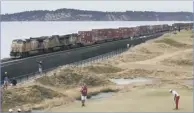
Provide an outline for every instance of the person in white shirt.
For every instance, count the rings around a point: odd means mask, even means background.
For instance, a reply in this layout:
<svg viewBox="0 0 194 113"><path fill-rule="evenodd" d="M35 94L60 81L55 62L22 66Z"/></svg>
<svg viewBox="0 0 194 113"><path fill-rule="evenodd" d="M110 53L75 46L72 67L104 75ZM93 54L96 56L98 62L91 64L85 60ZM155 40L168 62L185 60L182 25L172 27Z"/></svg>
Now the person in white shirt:
<svg viewBox="0 0 194 113"><path fill-rule="evenodd" d="M40 62L37 61L38 65L39 69L39 73L42 74L42 66L43 68L42 64L43 65L42 61L38 61Z"/></svg>
<svg viewBox="0 0 194 113"><path fill-rule="evenodd" d="M178 107L180 96L175 90L170 89L169 92L173 94L174 96L174 100L176 105L175 109L178 110Z"/></svg>

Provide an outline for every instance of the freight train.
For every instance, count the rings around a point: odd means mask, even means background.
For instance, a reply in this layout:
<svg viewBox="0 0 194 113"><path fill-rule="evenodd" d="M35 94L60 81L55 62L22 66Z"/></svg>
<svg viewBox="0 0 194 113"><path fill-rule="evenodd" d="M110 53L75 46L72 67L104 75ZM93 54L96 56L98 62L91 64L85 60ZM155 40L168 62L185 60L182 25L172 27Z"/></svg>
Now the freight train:
<svg viewBox="0 0 194 113"><path fill-rule="evenodd" d="M78 33L74 33L65 35L59 35L45 36L32 38L31 36L30 38L25 40L19 39L13 40L11 46L11 50L10 55L12 59L29 57L32 56L49 53L53 52L66 50L70 49L75 48L92 45L95 44L105 43L109 41L114 41L123 39L128 38L134 39L138 38L142 36L154 34L162 32L171 31L179 29L192 29L193 24L191 23L176 23L171 25L171 26L167 24L159 25L148 25L133 27L125 27L105 29L93 29L89 31L78 31Z"/></svg>

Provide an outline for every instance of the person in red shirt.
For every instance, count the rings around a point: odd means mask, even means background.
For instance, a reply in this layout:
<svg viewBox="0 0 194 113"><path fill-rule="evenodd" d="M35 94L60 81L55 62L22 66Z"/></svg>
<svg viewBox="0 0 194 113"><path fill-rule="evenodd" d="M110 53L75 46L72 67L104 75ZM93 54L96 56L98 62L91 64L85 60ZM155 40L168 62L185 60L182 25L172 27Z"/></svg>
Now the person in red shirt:
<svg viewBox="0 0 194 113"><path fill-rule="evenodd" d="M81 95L82 107L85 106L85 102L87 98L87 92L88 90L86 84L84 83L82 87L80 93L81 91Z"/></svg>

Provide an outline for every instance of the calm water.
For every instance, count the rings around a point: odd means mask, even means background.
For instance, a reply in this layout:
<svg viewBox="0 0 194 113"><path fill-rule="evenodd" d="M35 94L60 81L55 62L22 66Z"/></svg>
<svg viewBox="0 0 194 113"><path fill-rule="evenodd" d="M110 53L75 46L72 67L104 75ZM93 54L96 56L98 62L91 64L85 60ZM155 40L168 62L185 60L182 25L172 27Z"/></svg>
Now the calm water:
<svg viewBox="0 0 194 113"><path fill-rule="evenodd" d="M25 39L31 37L47 36L52 35L60 35L70 33L75 33L79 31L80 30L90 30L94 28L110 28L125 27L129 27L141 25L145 25L164 24L170 24L174 23L173 21L169 22L168 21L158 22L154 21L150 22L143 21L145 22L128 22L122 21L102 22L104 21L98 22L91 21L87 22L74 22L70 21L72 22L2 22L1 25L1 59L9 57L10 49L12 40L15 39Z"/></svg>

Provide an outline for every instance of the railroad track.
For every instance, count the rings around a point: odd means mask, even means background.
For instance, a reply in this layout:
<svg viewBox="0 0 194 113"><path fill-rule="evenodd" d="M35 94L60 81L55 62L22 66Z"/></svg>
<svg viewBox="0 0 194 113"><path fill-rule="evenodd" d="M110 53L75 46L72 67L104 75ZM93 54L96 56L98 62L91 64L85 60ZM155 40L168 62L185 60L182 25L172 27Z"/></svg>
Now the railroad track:
<svg viewBox="0 0 194 113"><path fill-rule="evenodd" d="M74 48L66 50L53 52L52 53L48 53L34 56L26 57L27 58L16 59L6 58L1 60L1 65L13 62L18 61L29 59L36 58L40 57L45 56L45 57L49 55L49 56L52 55L59 54L64 52L68 52L76 50L79 50L80 48L80 50L85 48L98 46L102 44L103 44L105 43L101 43L99 44L91 45L82 47ZM112 42L124 40L127 40L125 39L121 39L119 40L115 40L109 41ZM108 43L109 43L109 42L105 42Z"/></svg>
<svg viewBox="0 0 194 113"><path fill-rule="evenodd" d="M104 54L90 58L76 62L75 62L68 64L67 64L63 66L55 67L50 69L44 70L42 75L41 74L40 75L38 71L34 73L32 73L18 77L14 78L11 79L16 79L19 84L23 84L24 83L35 79L45 75L49 76L47 75L50 75L46 73L53 71L57 71L55 70L61 68L65 69L63 68L74 67L83 67L91 65L93 63L95 63L106 59L111 58L120 54L126 51L127 50L129 49L127 48L123 49L121 49L114 51Z"/></svg>
<svg viewBox="0 0 194 113"><path fill-rule="evenodd" d="M134 40L126 39L109 42L95 45L78 48L73 49L69 50L62 51L46 54L35 56L30 57L21 59L12 60L4 62L1 63L1 70L2 68L1 74L4 75L4 72L8 72L8 74L9 78L13 79L14 78L18 80L23 81L22 79L26 80L27 79L37 74L38 66L39 65L35 62L38 61L43 61L43 66L44 70L42 71L46 72L50 71L54 69L59 66L74 63L72 62L77 62L88 59L89 58L97 56L113 51L120 49L126 48L128 43L130 46L134 46L144 42L148 40L156 38L160 36L165 33L160 33L152 35L151 35L144 37L138 38Z"/></svg>

